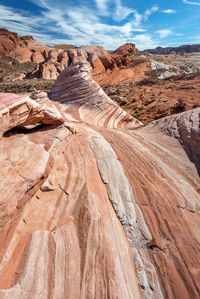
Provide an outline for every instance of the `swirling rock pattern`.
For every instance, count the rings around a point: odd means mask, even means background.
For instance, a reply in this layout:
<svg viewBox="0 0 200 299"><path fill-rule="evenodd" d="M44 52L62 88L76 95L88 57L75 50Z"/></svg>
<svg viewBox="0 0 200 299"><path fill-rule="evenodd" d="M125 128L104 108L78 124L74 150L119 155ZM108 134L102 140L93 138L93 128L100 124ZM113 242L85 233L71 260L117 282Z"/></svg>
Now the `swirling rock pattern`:
<svg viewBox="0 0 200 299"><path fill-rule="evenodd" d="M67 68L61 73L53 87L49 96L51 100L61 103L61 110L75 119L75 120L82 121L91 125L94 125L111 128L132 128L140 126L142 123L132 117L122 109L104 93L100 86L92 79L91 70L92 70L90 64L86 61L76 63L71 67Z"/></svg>
<svg viewBox="0 0 200 299"><path fill-rule="evenodd" d="M200 298L200 229L199 222L200 210L199 177L196 169L181 144L181 139L173 134L167 135L161 127L164 120L160 120L160 128L156 128L155 124L145 127L124 112L106 96L97 84L91 78L88 62L79 62L61 73L50 94L51 101L45 96L46 108L55 106L55 116L59 112L64 123L55 125L49 124L42 127L33 127L25 132L17 131L4 134L0 140L0 188L1 192L0 205L0 298L120 298ZM195 116L195 129L199 135L199 109L182 114L185 125L191 128L189 120ZM168 130L175 128L170 124L175 123L178 128L177 116L172 116L171 122L167 124ZM5 99L8 95L1 96L1 107L5 108ZM31 100L35 103L43 97L36 94ZM14 123L14 127L25 123L23 118ZM11 95L11 99L16 103L22 99ZM2 131L10 130L10 126ZM186 142L192 142L189 137Z"/></svg>

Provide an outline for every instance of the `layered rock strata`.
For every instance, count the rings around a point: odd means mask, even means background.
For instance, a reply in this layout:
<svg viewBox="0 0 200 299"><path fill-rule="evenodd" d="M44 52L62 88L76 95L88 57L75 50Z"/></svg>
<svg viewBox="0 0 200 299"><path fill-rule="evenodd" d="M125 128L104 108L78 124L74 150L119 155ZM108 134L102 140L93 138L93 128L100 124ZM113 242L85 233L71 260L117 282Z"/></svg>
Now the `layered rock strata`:
<svg viewBox="0 0 200 299"><path fill-rule="evenodd" d="M103 92L101 88L92 78L91 73L92 69L89 63L85 61L76 63L71 67L67 68L61 73L53 87L51 92L49 95L50 99L61 104L60 109L75 120L82 121L91 125L96 125L101 127L116 128L134 128L142 125L142 123L135 119L123 110Z"/></svg>
<svg viewBox="0 0 200 299"><path fill-rule="evenodd" d="M56 126L35 127L25 132L17 131L4 134L0 141L1 152L0 163L0 189L2 195L0 201L0 298L146 298L199 298L200 290L200 238L199 216L200 212L199 175L176 135L167 136L161 128L164 120L160 120L160 128L155 129L155 124L145 127L124 112L107 97L91 77L89 63L80 62L62 72L54 86L50 95L50 100L45 100L47 108L55 104L55 119L58 110L64 123ZM199 135L199 109L182 114L184 125L190 128L190 118L195 119L195 129ZM180 123L176 121L177 116L172 116L171 123L167 123L168 131L179 128ZM38 94L31 99L37 103ZM21 100L15 98L16 103ZM5 99L8 95L0 98Z"/></svg>

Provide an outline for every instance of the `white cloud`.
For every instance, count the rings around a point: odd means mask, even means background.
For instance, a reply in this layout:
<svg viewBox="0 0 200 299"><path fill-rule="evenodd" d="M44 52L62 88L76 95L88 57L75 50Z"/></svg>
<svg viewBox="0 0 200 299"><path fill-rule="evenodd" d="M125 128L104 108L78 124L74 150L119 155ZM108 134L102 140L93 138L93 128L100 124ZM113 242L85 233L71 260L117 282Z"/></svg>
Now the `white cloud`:
<svg viewBox="0 0 200 299"><path fill-rule="evenodd" d="M148 47L153 47L157 46L157 42L154 42L150 34L146 34L141 22L144 20L144 15L140 14L135 10L122 6L121 1L119 0L113 0L116 7L112 7L114 14L112 15L116 23L115 25L106 24L102 19L102 14L101 10L105 6L107 13L111 14L109 3L113 1L111 0L95 0L95 7L76 6L75 10L73 6L68 6L64 3L60 1L46 0L33 0L35 4L42 8L40 14L36 15L22 11L17 11L4 5L0 5L0 26L12 31L18 32L21 35L31 35L40 42L50 45L63 44L73 44L78 46L90 44L102 45L104 48L112 50L125 43L130 42L136 43L136 46L140 49L144 49ZM120 22L124 19L123 26ZM156 10L155 8L150 10L152 12ZM146 15L150 15L148 12Z"/></svg>
<svg viewBox="0 0 200 299"><path fill-rule="evenodd" d="M144 14L144 19L147 20L149 16L155 12L157 12L159 9L158 5L154 5L154 7L153 5L151 9L147 9Z"/></svg>
<svg viewBox="0 0 200 299"><path fill-rule="evenodd" d="M200 6L200 2L189 1L187 0L183 0L184 3L192 5L196 5Z"/></svg>
<svg viewBox="0 0 200 299"><path fill-rule="evenodd" d="M99 11L99 15L106 16L110 15L109 14L108 6L109 0L95 0L96 5Z"/></svg>
<svg viewBox="0 0 200 299"><path fill-rule="evenodd" d="M141 26L141 23L143 19L143 16L140 14L135 10L134 13L134 19L132 19L132 23L134 27L138 27Z"/></svg>
<svg viewBox="0 0 200 299"><path fill-rule="evenodd" d="M134 10L126 7L121 4L121 0L115 0L115 8L113 16L113 19L118 22L119 22L127 18L130 14L134 13Z"/></svg>
<svg viewBox="0 0 200 299"><path fill-rule="evenodd" d="M176 13L176 10L170 9L165 9L167 10L163 10L162 12L168 14L172 14Z"/></svg>
<svg viewBox="0 0 200 299"><path fill-rule="evenodd" d="M160 38L164 38L172 34L172 31L167 29L163 29L165 30L158 30L157 33L159 33L160 37Z"/></svg>
<svg viewBox="0 0 200 299"><path fill-rule="evenodd" d="M132 42L136 44L136 45L140 50L144 50L148 48L156 48L158 45L158 43L152 40L152 37L148 34L140 34L136 36L135 36L132 41Z"/></svg>

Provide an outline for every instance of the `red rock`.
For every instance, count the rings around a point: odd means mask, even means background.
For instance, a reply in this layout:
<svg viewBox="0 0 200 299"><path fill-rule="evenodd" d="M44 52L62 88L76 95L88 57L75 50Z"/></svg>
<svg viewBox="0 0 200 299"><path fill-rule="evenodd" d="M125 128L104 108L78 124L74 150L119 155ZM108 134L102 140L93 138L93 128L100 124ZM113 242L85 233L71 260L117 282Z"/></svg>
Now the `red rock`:
<svg viewBox="0 0 200 299"><path fill-rule="evenodd" d="M138 54L139 52L136 48L135 44L129 43L127 43L123 45L116 49L116 50L112 53L116 55L117 53L117 55L128 56L132 55L134 56Z"/></svg>
<svg viewBox="0 0 200 299"><path fill-rule="evenodd" d="M93 74L96 81L102 84L120 84L126 82L134 82L143 79L145 76L145 72L151 71L151 62L149 61L142 62L138 64L138 59L135 66L131 58L138 54L138 50L136 49L134 44L126 44L117 49L112 55L102 47L98 46L84 46L77 48L72 48L65 51L58 48L51 48L41 44L34 40L31 36L27 36L20 38L16 35L7 31L3 32L0 36L0 46L2 37L3 36L9 41L5 43L10 44L10 36L15 36L17 40L8 51L4 53L19 61L21 63L29 62L31 61L37 64L35 70L31 73L27 74L29 78L56 79L62 70L70 65L80 61L85 60L89 62L93 69ZM4 44L6 40L2 40L2 44Z"/></svg>
<svg viewBox="0 0 200 299"><path fill-rule="evenodd" d="M10 95L0 95L1 111L8 110L7 125L3 132L16 125L19 119L22 126L30 118L37 122L37 116L42 106L44 111L49 111L49 122L55 119L58 112L65 123L60 126L35 127L30 131L17 131L4 134L0 139L0 245L0 298L47 298L114 298L198 298L200 291L200 246L199 239L200 231L199 222L200 212L199 176L193 158L198 151L200 128L200 109L183 113L180 117L173 115L170 120L163 119L146 127L142 126L121 110L114 102L109 99L92 79L89 62L79 62L61 72L49 96L53 101L48 100L46 94L36 95L26 100L22 96ZM30 100L38 105L33 118L32 108L27 114L18 113L18 103L24 99L26 108ZM193 152L191 157L184 147L190 145ZM43 113L39 121L44 121L47 116ZM2 121L1 127L7 122Z"/></svg>
<svg viewBox="0 0 200 299"><path fill-rule="evenodd" d="M58 73L58 69L57 67L59 66L58 63L52 62L47 62L43 64L42 64L40 68L38 74L39 72L39 77L43 79L56 79L58 75L59 71Z"/></svg>
<svg viewBox="0 0 200 299"><path fill-rule="evenodd" d="M47 97L47 93L40 93L33 96L33 99L27 96L23 95L8 94L0 93L0 135L2 135L9 130L15 127L19 127L23 126L24 127L28 125L37 125L38 123L49 124L60 124L64 122L62 116L55 106Z"/></svg>
<svg viewBox="0 0 200 299"><path fill-rule="evenodd" d="M9 53L9 55L17 60L21 63L23 63L33 61L33 59L37 60L34 62L39 63L42 61L44 61L43 55L42 54L45 50L49 52L51 48L40 43L33 39L28 37L28 39L22 39L13 50L13 51Z"/></svg>
<svg viewBox="0 0 200 299"><path fill-rule="evenodd" d="M73 120L83 121L92 125L98 125L98 126L114 128L121 127L132 128L140 126L142 123L132 117L123 110L113 101L108 97L96 82L92 79L91 68L89 63L85 61L76 63L71 67L67 68L60 74L49 95L52 100L62 103L61 110L75 119Z"/></svg>
<svg viewBox="0 0 200 299"><path fill-rule="evenodd" d="M39 52L34 52L31 56L31 61L35 63L39 63L38 64L42 62L44 62L45 59L43 54Z"/></svg>
<svg viewBox="0 0 200 299"><path fill-rule="evenodd" d="M13 50L20 41L20 40L17 33L7 31L6 29L1 28L0 31L0 57L7 55Z"/></svg>

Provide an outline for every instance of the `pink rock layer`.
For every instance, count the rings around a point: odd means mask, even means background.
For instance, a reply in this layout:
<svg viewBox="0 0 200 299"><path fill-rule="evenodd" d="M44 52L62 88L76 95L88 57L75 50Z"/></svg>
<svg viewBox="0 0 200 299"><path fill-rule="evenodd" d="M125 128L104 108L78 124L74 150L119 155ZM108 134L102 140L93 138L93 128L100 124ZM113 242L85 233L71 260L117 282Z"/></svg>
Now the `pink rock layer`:
<svg viewBox="0 0 200 299"><path fill-rule="evenodd" d="M61 103L60 109L76 121L81 121L91 125L93 125L110 128L134 128L142 125L142 123L135 119L118 106L118 105L108 97L97 83L92 79L92 75L91 73L92 69L88 61L81 62L77 62L71 67L66 68L59 76L53 87L49 96L51 100Z"/></svg>
<svg viewBox="0 0 200 299"><path fill-rule="evenodd" d="M64 121L62 114L58 110L54 104L48 99L46 93L41 93L33 95L31 99L29 96L22 95L18 95L6 93L0 93L0 135L2 135L6 132L16 127L25 127L29 125L46 124L62 124Z"/></svg>
<svg viewBox="0 0 200 299"><path fill-rule="evenodd" d="M147 127L143 127L132 118L121 112L120 108L108 98L91 78L89 66L84 62L79 62L61 73L50 95L52 102L46 97L37 95L31 99L36 104L45 106L46 110L56 107L55 114L51 111L51 119L55 119L58 111L62 117L63 125L36 127L24 133L18 130L18 124L25 125L24 116L17 112L18 102L31 100L18 96L5 94L1 96L1 106L3 110L13 107L13 111L8 114L10 121L15 127L15 133L5 134L0 139L0 273L0 298L119 298L199 298L200 292L200 182L196 165L185 150L182 141L181 132L188 134L187 143L192 144L191 132L195 131L196 136L200 134L199 109L170 117L170 121L162 120ZM185 121L178 121L179 117Z"/></svg>

